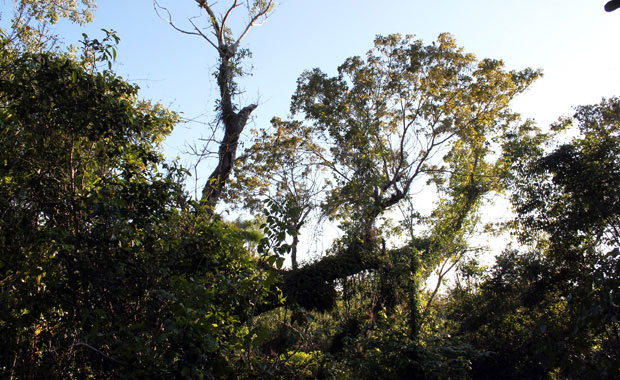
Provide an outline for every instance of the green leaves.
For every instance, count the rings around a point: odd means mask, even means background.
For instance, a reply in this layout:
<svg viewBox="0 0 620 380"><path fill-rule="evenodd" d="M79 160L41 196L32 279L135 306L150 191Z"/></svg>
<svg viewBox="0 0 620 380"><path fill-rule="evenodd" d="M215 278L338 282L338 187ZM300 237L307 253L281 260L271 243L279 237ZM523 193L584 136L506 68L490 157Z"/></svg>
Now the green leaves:
<svg viewBox="0 0 620 380"><path fill-rule="evenodd" d="M116 60L117 52L116 47L120 41L120 39L114 30L101 29L107 35L103 40L99 41L98 39L90 39L87 34L83 33L83 40L81 41L82 45L82 59L83 63L91 67L94 71L98 62L104 62L107 64L108 70L111 70L113 62Z"/></svg>
<svg viewBox="0 0 620 380"><path fill-rule="evenodd" d="M50 32L50 25L54 25L62 19L81 25L88 23L93 20L93 12L96 7L96 0L14 0L15 8L10 21L10 28L1 32L6 39L4 43L11 48L15 48L23 52L43 52L58 49L59 37Z"/></svg>
<svg viewBox="0 0 620 380"><path fill-rule="evenodd" d="M512 175L507 177L513 188L512 199L517 215L515 224L523 245L522 251L508 250L498 257L492 270L475 290L456 288L451 295L452 321L456 322L461 335L480 349L492 351L488 355L477 358L473 363L474 371L498 378L556 376L571 379L607 377L618 372L618 309L614 307L620 293L618 277L617 191L620 179L618 167L618 140L619 100L613 97L595 105L577 107L573 117L560 119L548 134L539 133L528 123L505 140L506 164L512 166ZM579 132L573 139L550 149L557 134L576 126Z"/></svg>
<svg viewBox="0 0 620 380"><path fill-rule="evenodd" d="M352 57L339 67L337 76L331 78L317 69L304 73L298 81L298 88L292 99L291 112L305 115L313 140L327 149L317 155L336 185L331 191L325 206L331 214L338 213L354 220L372 221L388 209L407 197L414 183L432 178L438 183L449 178L453 190L470 174L477 179L493 176L492 167L484 162L491 139L502 134L518 117L509 110L509 101L540 75L532 70L505 72L501 61L493 60L476 61L473 55L464 53L451 36L443 33L435 44L427 46L409 36L392 35L376 39L374 48L367 53L366 58ZM441 167L436 157L442 154L451 165ZM493 187L478 185L482 193Z"/></svg>
<svg viewBox="0 0 620 380"><path fill-rule="evenodd" d="M265 237L261 239L258 248L259 253L267 257L267 261L269 265L274 265L281 269L285 255L290 253L292 246L286 242L287 236L295 234L294 227L291 222L291 216L297 212L294 208L283 208L278 204L272 201L268 200L264 211L266 222L260 226L264 230Z"/></svg>
<svg viewBox="0 0 620 380"><path fill-rule="evenodd" d="M239 230L215 220L205 220L198 204L189 200L181 185L186 172L175 163L165 163L157 146L176 124L177 116L162 107L138 100L137 89L109 72L96 73L87 64L51 54L18 54L4 49L0 53L0 209L0 288L1 338L7 343L0 348L0 357L13 359L3 369L19 377L40 376L55 378L97 377L102 378L174 377L181 373L193 378L210 374L226 377L240 357L228 354L242 352L247 332L238 326L250 317L274 281L267 282L243 244ZM109 59L114 57L103 42L90 43Z"/></svg>
<svg viewBox="0 0 620 380"><path fill-rule="evenodd" d="M620 118L618 99L613 98L596 105L578 107L573 119L577 123L581 134L570 143L560 146L554 151L546 155L540 153L531 160L518 185L514 200L520 202L517 206L520 221L525 233L534 229L540 229L550 234L553 242L560 245L573 244L592 244L599 247L608 244L614 244L618 242L616 219L619 210L614 200L619 196L617 189L620 185L618 155L620 157L618 125Z"/></svg>

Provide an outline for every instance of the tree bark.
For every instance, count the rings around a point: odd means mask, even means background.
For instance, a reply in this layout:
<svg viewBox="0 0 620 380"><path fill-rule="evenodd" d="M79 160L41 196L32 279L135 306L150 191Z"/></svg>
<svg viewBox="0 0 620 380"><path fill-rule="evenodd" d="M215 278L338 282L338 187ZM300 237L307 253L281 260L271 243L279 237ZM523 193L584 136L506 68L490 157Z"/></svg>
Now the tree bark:
<svg viewBox="0 0 620 380"><path fill-rule="evenodd" d="M156 12L176 30L185 34L199 36L204 39L215 48L219 56L219 65L217 73L217 83L220 90L220 117L224 127L224 135L218 151L218 164L211 174L203 189L200 204L205 206L209 215L213 215L226 183L233 169L240 135L245 127L251 113L257 108L256 104L249 105L236 112L233 103L233 98L236 94L235 77L240 75L236 67L240 43L254 25L267 17L273 5L273 0L270 1L255 12L248 7L250 19L239 36L235 39L226 34L230 31L227 25L231 13L237 8L243 6L244 2L233 0L227 10L219 18L212 7L216 3L211 3L207 0L195 0L199 7L207 12L213 33L212 38L204 33L202 28L195 24L190 17L189 21L193 27L193 31L185 30L175 25L167 8L161 6L154 0L154 5ZM163 11L168 15L167 19L161 16L159 10Z"/></svg>
<svg viewBox="0 0 620 380"><path fill-rule="evenodd" d="M251 113L258 107L255 103L242 108L239 112L235 112L232 100L234 83L233 78L234 69L231 61L237 53L236 45L230 45L220 44L218 50L220 57L220 62L217 81L220 92L220 96L221 120L224 126L224 136L220 144L218 152L218 164L209 177L202 193L201 204L206 206L208 214L212 215L220 198L225 185L233 169L239 140L241 134L246 125Z"/></svg>
<svg viewBox="0 0 620 380"><path fill-rule="evenodd" d="M260 305L256 311L260 314L281 306L276 295L280 289L285 297L287 305L297 304L309 310L325 311L330 310L334 307L337 296L336 287L336 281L365 271L378 269L380 264L379 255L374 241L361 241L352 243L341 251L333 255L327 256L318 261L296 269L279 271L279 279L271 286L273 298Z"/></svg>
<svg viewBox="0 0 620 380"><path fill-rule="evenodd" d="M297 229L294 233L293 237L293 241L291 247L291 262L292 268L293 270L298 269L297 254L297 248L299 241L299 232Z"/></svg>

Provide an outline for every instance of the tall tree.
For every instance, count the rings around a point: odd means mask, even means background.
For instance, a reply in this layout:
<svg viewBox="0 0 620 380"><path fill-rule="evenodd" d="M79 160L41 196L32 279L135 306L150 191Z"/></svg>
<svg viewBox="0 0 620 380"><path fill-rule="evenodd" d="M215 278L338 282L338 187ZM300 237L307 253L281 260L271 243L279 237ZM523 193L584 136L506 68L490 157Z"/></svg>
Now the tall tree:
<svg viewBox="0 0 620 380"><path fill-rule="evenodd" d="M243 131L252 112L258 107L255 103L242 107L234 103L239 91L236 78L242 75L241 60L249 54L248 50L240 48L240 44L251 28L266 19L274 6L273 0L232 1L221 13L217 15L216 2L204 0L195 0L201 10L207 12L208 24L213 33L207 36L191 17L190 20L193 30L184 30L175 25L167 9L159 5L158 1L154 0L154 5L158 15L162 10L167 16L165 20L177 30L185 34L199 36L209 43L217 51L219 60L216 74L217 82L220 92L220 98L217 104L217 108L220 113L219 120L223 124L224 134L219 146L218 155L218 161L202 192L201 202L213 213L234 166L240 136ZM238 34L234 35L229 26L230 18L233 12L242 6L248 10L249 20Z"/></svg>
<svg viewBox="0 0 620 380"><path fill-rule="evenodd" d="M533 71L505 72L501 61L485 60L477 63L473 55L464 53L451 36L443 34L433 45L425 46L421 42L395 35L377 38L374 49L369 52L365 60L359 57L349 58L339 69L339 75L331 78L318 70L307 72L300 78L297 92L293 97L293 111L304 115L307 121L314 123L315 138L329 147L328 153L322 157L322 164L330 169L336 184L326 204L327 210L338 218L366 224L361 228L367 230L373 226L377 217L408 196L415 182L430 178L439 183L450 181L451 198L463 197L459 202L466 210L489 185L479 191L475 187L493 169L485 160L491 149L491 138L502 134L517 117L508 107L510 100L523 91L539 74ZM443 156L445 164L438 161Z"/></svg>
<svg viewBox="0 0 620 380"><path fill-rule="evenodd" d="M487 59L479 61L459 47L450 35L444 34L435 43L426 46L409 36L392 35L376 38L375 46L366 56L349 58L339 67L337 76L331 77L317 69L303 73L291 103L293 114L304 116L304 138L312 138L317 160L332 183L323 206L324 211L341 224L346 234L344 240L334 247L333 255L287 275L289 284L304 282L297 277L314 278L309 284L327 283L377 266L379 253L387 251L377 224L393 208L411 195L413 189L434 182L441 196L431 217L417 227L427 235L411 238L420 249L428 267L433 267L446 258L459 258L463 250L464 236L476 222L476 212L485 194L501 188L501 180L508 168L501 158L501 146L495 143L520 126L518 115L510 110L510 101L525 90L540 74L534 70L506 71L501 61Z"/></svg>

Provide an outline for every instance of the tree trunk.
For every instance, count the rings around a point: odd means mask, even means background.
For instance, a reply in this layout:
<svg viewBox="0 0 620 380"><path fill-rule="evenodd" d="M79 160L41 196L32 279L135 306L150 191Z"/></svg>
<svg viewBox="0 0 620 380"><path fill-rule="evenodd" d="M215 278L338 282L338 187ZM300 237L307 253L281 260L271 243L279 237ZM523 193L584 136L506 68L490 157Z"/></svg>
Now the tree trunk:
<svg viewBox="0 0 620 380"><path fill-rule="evenodd" d="M293 236L293 240L291 248L291 259L292 269L294 270L298 268L297 255L297 248L299 241L299 232L300 231L296 230Z"/></svg>
<svg viewBox="0 0 620 380"><path fill-rule="evenodd" d="M336 254L324 257L319 261L306 265L300 268L280 271L279 278L271 287L275 296L280 288L286 298L288 304L297 304L309 310L327 311L333 308L337 297L335 281L364 271L377 269L380 264L375 242L360 242L353 242L346 248ZM257 309L259 314L281 306L276 296L262 305Z"/></svg>
<svg viewBox="0 0 620 380"><path fill-rule="evenodd" d="M218 164L211 174L203 189L201 201L202 205L207 206L207 212L212 216L220 198L225 185L233 169L239 140L241 134L246 125L250 115L257 107L256 103L245 107L238 112L235 112L232 101L234 84L233 79L233 75L234 69L230 60L236 55L236 46L223 45L218 50L220 57L220 64L218 74L217 82L220 89L220 96L221 120L224 125L224 136L218 151Z"/></svg>

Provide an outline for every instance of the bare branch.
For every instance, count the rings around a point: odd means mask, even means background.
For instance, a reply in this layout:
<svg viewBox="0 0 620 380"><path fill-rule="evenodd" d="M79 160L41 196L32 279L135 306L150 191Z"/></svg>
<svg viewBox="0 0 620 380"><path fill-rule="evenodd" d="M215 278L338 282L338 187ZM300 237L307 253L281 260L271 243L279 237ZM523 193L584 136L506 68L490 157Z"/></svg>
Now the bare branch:
<svg viewBox="0 0 620 380"><path fill-rule="evenodd" d="M235 44L235 46L239 46L239 45L241 41L252 27L255 25L256 21L267 14L273 3L273 0L270 0L268 4L258 13L253 17L246 27L244 31L237 40Z"/></svg>
<svg viewBox="0 0 620 380"><path fill-rule="evenodd" d="M193 19L194 18L188 18L188 20L192 25L196 31L196 33L192 33L192 34L201 36L202 37L212 45L215 49L219 51L219 48L197 27L198 26L194 24Z"/></svg>
<svg viewBox="0 0 620 380"><path fill-rule="evenodd" d="M206 0L196 0L199 4L200 7L206 10L210 18L212 26L214 29L214 33L218 40L218 44L220 48L225 45L225 41L223 39L223 33L224 27L218 23L217 18L210 5L208 5Z"/></svg>
<svg viewBox="0 0 620 380"><path fill-rule="evenodd" d="M223 32L225 28L226 23L229 16L232 11L239 6L238 2L239 1L235 0L231 7L228 9L225 15L222 19L221 24L221 32L220 30L221 36L217 38L220 38L223 42Z"/></svg>
<svg viewBox="0 0 620 380"><path fill-rule="evenodd" d="M189 35L194 35L202 37L210 43L213 47L218 48L207 36L203 34L197 26L193 23L191 17L189 20L192 25L197 32L188 31L178 27L172 20L171 14L168 8L161 6L157 0L153 0L153 7L158 17L165 22L167 22L172 28L181 33ZM159 11L160 9L166 12L168 17L166 18L161 15Z"/></svg>
<svg viewBox="0 0 620 380"><path fill-rule="evenodd" d="M99 354L105 358L106 359L121 365L127 365L127 363L120 361L109 356L104 353L98 349L86 343L80 342L78 342L73 344L72 343L71 347L79 346L83 346Z"/></svg>
<svg viewBox="0 0 620 380"><path fill-rule="evenodd" d="M437 273L438 277L437 283L422 312L422 316L426 317L429 311L432 302L437 294L440 287L445 277L459 262L466 251L462 251L456 259L448 258L445 259ZM445 266L451 261L453 261L451 265L446 269L444 270Z"/></svg>

